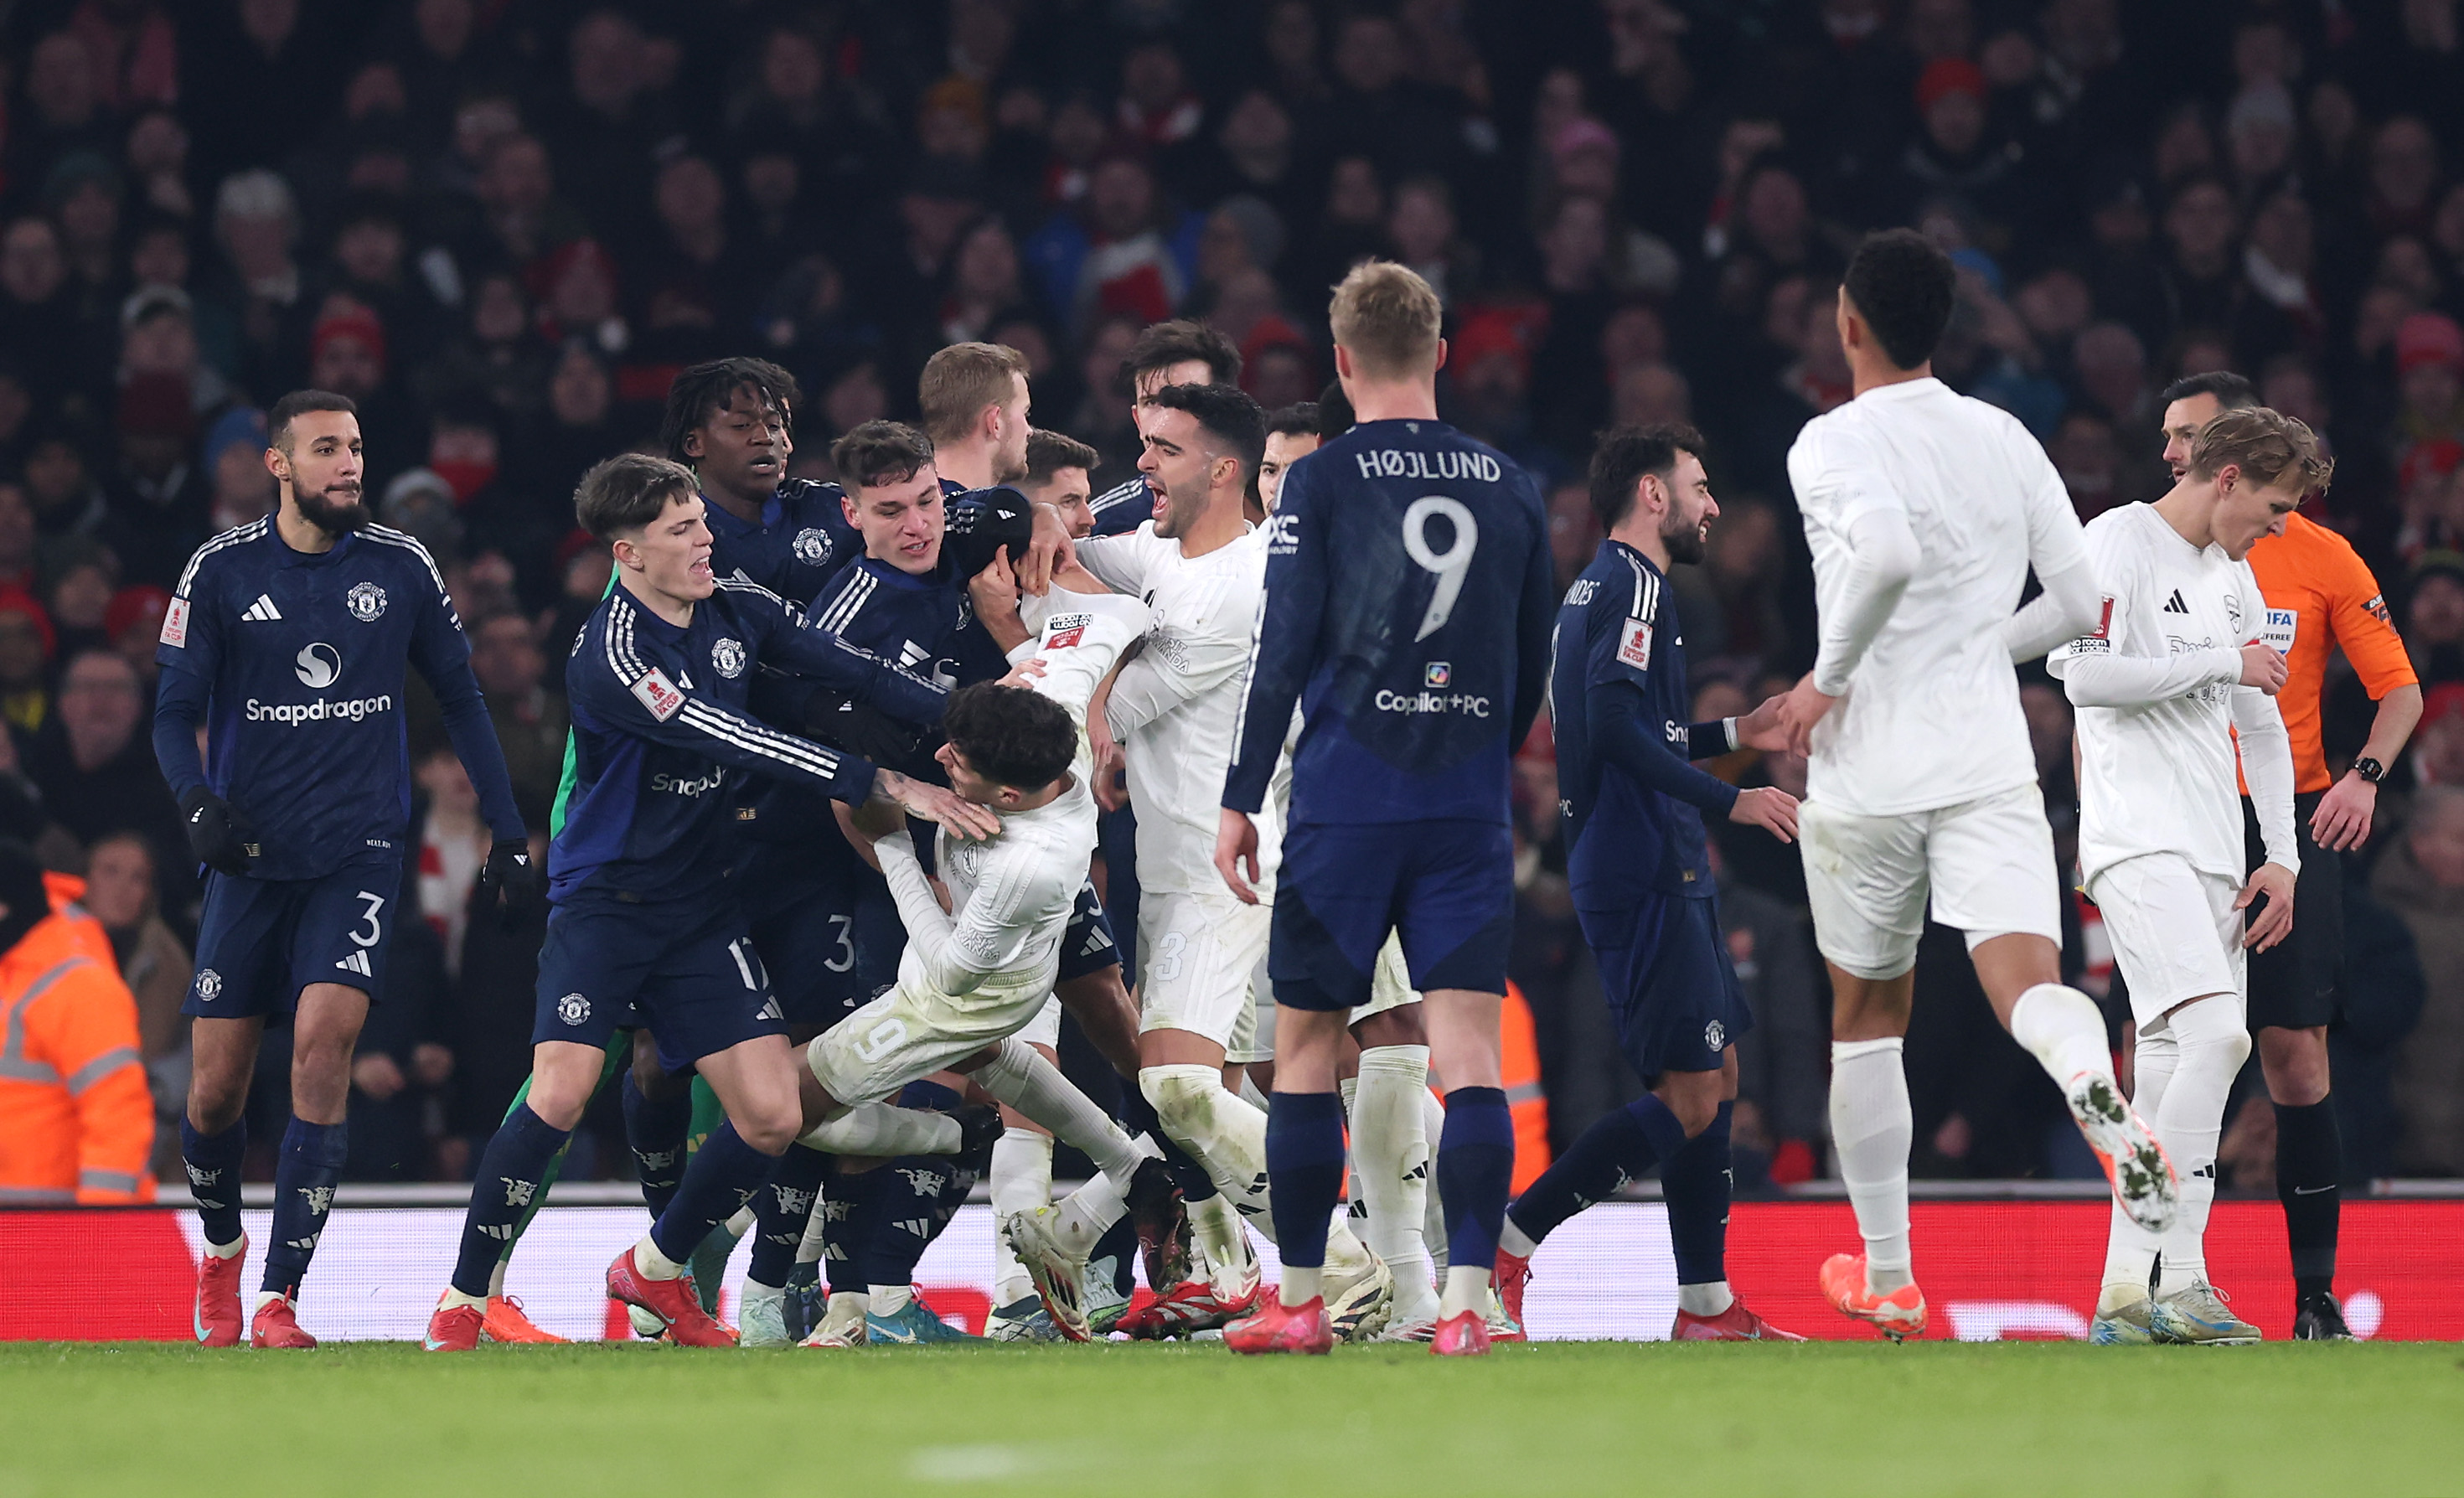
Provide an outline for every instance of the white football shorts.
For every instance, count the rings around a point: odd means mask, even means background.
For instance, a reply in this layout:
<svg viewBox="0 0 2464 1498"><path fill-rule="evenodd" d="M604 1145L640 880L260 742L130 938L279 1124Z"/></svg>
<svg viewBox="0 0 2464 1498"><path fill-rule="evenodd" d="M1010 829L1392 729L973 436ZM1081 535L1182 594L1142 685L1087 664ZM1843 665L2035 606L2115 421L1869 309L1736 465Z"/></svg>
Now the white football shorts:
<svg viewBox="0 0 2464 1498"><path fill-rule="evenodd" d="M1966 933L1969 948L1997 936L2029 933L2060 942L2059 895L2051 832L2038 785L2032 782L1988 797L1941 808L1893 816L1871 816L1842 812L1809 800L1799 812L1803 863L1818 948L1826 959L1859 978L1892 979L1913 968L1930 897L1933 919Z"/></svg>
<svg viewBox="0 0 2464 1498"><path fill-rule="evenodd" d="M2158 853L2127 858L2100 872L2088 885L2088 896L2097 904L2126 984L2134 1019L2143 1028L2167 1012L2189 1001L2218 994L2247 995L2247 956L2243 945L2243 914L2235 906L2242 881L2198 870L2179 854Z"/></svg>

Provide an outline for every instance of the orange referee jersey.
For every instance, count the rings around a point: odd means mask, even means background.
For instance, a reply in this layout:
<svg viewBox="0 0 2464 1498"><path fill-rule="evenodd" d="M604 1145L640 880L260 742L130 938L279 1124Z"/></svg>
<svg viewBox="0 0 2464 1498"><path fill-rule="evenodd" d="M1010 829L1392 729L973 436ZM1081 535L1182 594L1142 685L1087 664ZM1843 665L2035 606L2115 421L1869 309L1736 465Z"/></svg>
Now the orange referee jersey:
<svg viewBox="0 0 2464 1498"><path fill-rule="evenodd" d="M2330 648L2341 648L2374 701L2397 687L2416 684L2417 678L2370 569L2342 536L2297 514L2289 515L2283 536L2262 538L2247 555L2267 607L2260 638L2287 656L2288 679L2276 698L2291 741L2298 792L2324 791L2332 784L2321 741L2321 699Z"/></svg>

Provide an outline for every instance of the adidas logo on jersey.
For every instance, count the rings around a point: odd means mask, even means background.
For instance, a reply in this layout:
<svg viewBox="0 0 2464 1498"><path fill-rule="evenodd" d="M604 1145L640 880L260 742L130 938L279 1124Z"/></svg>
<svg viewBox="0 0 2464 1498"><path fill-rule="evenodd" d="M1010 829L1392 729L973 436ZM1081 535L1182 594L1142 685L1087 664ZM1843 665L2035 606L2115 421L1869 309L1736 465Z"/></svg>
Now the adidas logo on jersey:
<svg viewBox="0 0 2464 1498"><path fill-rule="evenodd" d="M1090 927L1088 938L1082 945L1079 956L1091 956L1113 946L1113 940L1101 925Z"/></svg>
<svg viewBox="0 0 2464 1498"><path fill-rule="evenodd" d="M243 620L254 622L277 622L283 617L269 596L261 593L257 598L243 613Z"/></svg>
<svg viewBox="0 0 2464 1498"><path fill-rule="evenodd" d="M346 971L364 977L372 977L372 967L365 950L355 950L335 964L336 969Z"/></svg>
<svg viewBox="0 0 2464 1498"><path fill-rule="evenodd" d="M756 1019L776 1021L783 1023L783 1010L779 1001L774 996L760 1007L757 1014Z"/></svg>
<svg viewBox="0 0 2464 1498"><path fill-rule="evenodd" d="M2175 588L2162 608L2163 613L2188 614L2189 610L2180 591Z"/></svg>

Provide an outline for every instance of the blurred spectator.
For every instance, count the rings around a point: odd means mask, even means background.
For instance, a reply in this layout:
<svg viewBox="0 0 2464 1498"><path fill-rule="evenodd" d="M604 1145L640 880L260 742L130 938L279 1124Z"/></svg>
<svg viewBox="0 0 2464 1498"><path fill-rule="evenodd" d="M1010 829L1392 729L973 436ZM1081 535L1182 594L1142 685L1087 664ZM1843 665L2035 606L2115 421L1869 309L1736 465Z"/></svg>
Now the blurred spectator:
<svg viewBox="0 0 2464 1498"><path fill-rule="evenodd" d="M2372 892L2401 915L2412 937L2429 982L2420 1017L2396 1062L2392 1086L2402 1129L2396 1144L2395 1165L2402 1174L2464 1175L2464 787L2440 785L2423 788L2415 797L2405 836L2382 857L2371 882Z"/></svg>
<svg viewBox="0 0 2464 1498"><path fill-rule="evenodd" d="M143 717L147 695L134 667L116 651L98 644L72 656L62 673L55 709L33 736L24 760L27 772L43 792L46 811L87 846L106 833L129 829L145 837L164 868L180 868L187 853L179 812L155 762ZM184 891L189 881L184 877L176 883Z"/></svg>
<svg viewBox="0 0 2464 1498"><path fill-rule="evenodd" d="M186 1108L188 1086L188 1020L180 1012L192 977L191 955L162 916L157 887L158 852L142 833L124 831L105 834L88 849L83 904L108 936L122 977L137 1002L141 1057L145 1067L157 1118L151 1166L158 1176L179 1171L179 1123Z"/></svg>

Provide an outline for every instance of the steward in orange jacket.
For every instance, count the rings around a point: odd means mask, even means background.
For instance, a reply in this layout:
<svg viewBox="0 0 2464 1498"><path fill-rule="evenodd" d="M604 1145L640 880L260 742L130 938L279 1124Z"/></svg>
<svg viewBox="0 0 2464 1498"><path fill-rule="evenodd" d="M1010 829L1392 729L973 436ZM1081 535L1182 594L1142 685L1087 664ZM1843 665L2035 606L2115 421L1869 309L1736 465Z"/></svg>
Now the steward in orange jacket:
<svg viewBox="0 0 2464 1498"><path fill-rule="evenodd" d="M0 1203L128 1203L153 1200L153 1183L145 1169L154 1133L153 1107L140 1058L136 1002L121 980L93 919L72 904L55 908L38 861L21 842L0 841Z"/></svg>

